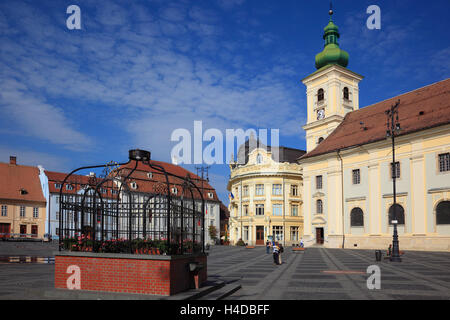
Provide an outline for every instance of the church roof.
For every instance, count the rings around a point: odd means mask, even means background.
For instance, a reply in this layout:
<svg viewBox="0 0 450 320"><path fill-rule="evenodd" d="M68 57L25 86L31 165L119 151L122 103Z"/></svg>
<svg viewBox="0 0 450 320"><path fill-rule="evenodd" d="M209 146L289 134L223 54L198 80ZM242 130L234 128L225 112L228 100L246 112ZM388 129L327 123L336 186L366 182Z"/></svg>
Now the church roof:
<svg viewBox="0 0 450 320"><path fill-rule="evenodd" d="M377 103L354 111L347 114L340 125L324 140L314 149L298 159L300 160L313 157L340 150L358 146L379 141L386 139L387 121L386 111L400 99L400 103L398 109L399 122L401 126L401 131L398 135L404 135L431 128L448 124L450 123L450 78Z"/></svg>
<svg viewBox="0 0 450 320"><path fill-rule="evenodd" d="M338 27L332 20L331 16L334 12L330 9L329 13L330 15L330 19L328 25L324 29L324 33L323 38L325 41L324 49L316 55L315 60L315 65L318 70L330 64L336 64L345 67L348 65L349 58L349 54L344 50L340 49L338 43L338 39L340 36L339 32Z"/></svg>

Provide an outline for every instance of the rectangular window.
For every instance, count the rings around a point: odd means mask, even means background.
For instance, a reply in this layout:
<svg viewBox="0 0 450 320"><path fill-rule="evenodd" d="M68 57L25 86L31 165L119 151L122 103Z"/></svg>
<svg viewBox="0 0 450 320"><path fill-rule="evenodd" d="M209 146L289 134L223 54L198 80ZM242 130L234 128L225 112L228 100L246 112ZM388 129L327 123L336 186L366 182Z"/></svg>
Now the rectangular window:
<svg viewBox="0 0 450 320"><path fill-rule="evenodd" d="M299 227L291 227L290 230L291 241L293 241L297 242L299 238L298 235L299 237Z"/></svg>
<svg viewBox="0 0 450 320"><path fill-rule="evenodd" d="M450 171L450 153L447 153L443 154L439 154L439 171L441 172Z"/></svg>
<svg viewBox="0 0 450 320"><path fill-rule="evenodd" d="M320 175L321 176L316 176L316 189L322 189L322 176Z"/></svg>
<svg viewBox="0 0 450 320"><path fill-rule="evenodd" d="M248 196L249 195L248 192L248 186L246 185L247 186L243 186L243 196Z"/></svg>
<svg viewBox="0 0 450 320"><path fill-rule="evenodd" d="M69 184L66 184L66 190L73 190L73 186Z"/></svg>
<svg viewBox="0 0 450 320"><path fill-rule="evenodd" d="M243 207L244 211L244 216L248 216L248 205L244 205Z"/></svg>
<svg viewBox="0 0 450 320"><path fill-rule="evenodd" d="M34 207L33 210L33 218L38 218L39 216L39 212L37 207Z"/></svg>
<svg viewBox="0 0 450 320"><path fill-rule="evenodd" d="M354 169L356 170L352 170L353 184L360 184L360 169Z"/></svg>
<svg viewBox="0 0 450 320"><path fill-rule="evenodd" d="M275 241L282 241L283 239L283 226L273 226L273 236Z"/></svg>
<svg viewBox="0 0 450 320"><path fill-rule="evenodd" d="M275 195L282 195L282 185L280 184L273 184L272 190L272 194Z"/></svg>
<svg viewBox="0 0 450 320"><path fill-rule="evenodd" d="M400 178L400 164L399 162L395 162L395 168L392 162L391 165L391 178L394 178L395 175L395 178Z"/></svg>
<svg viewBox="0 0 450 320"><path fill-rule="evenodd" d="M262 184L256 184L255 187L255 195L258 196L264 195L264 185Z"/></svg>
<svg viewBox="0 0 450 320"><path fill-rule="evenodd" d="M7 207L6 205L2 205L1 208L1 216L6 217L7 215Z"/></svg>
<svg viewBox="0 0 450 320"><path fill-rule="evenodd" d="M282 204L274 204L273 207L273 215L276 216L282 216L283 212L282 214Z"/></svg>
<svg viewBox="0 0 450 320"><path fill-rule="evenodd" d="M20 206L20 217L25 217L25 207L24 206Z"/></svg>
<svg viewBox="0 0 450 320"><path fill-rule="evenodd" d="M291 210L291 216L298 216L298 205L292 205Z"/></svg>
<svg viewBox="0 0 450 320"><path fill-rule="evenodd" d="M243 238L244 241L248 241L249 237L249 228L248 226L244 226L243 229L243 236L244 240Z"/></svg>
<svg viewBox="0 0 450 320"><path fill-rule="evenodd" d="M255 209L256 215L264 215L264 204L256 204L256 211Z"/></svg>
<svg viewBox="0 0 450 320"><path fill-rule="evenodd" d="M298 185L292 185L291 188L291 192L292 196L298 196Z"/></svg>
<svg viewBox="0 0 450 320"><path fill-rule="evenodd" d="M61 188L61 184L59 183L55 183L55 187L56 189L60 189Z"/></svg>

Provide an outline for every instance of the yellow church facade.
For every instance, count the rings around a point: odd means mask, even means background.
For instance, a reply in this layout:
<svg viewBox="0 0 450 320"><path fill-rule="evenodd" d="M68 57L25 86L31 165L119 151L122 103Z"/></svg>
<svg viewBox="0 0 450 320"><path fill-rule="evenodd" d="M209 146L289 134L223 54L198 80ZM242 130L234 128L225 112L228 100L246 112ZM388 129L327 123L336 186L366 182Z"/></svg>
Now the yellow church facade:
<svg viewBox="0 0 450 320"><path fill-rule="evenodd" d="M248 162L240 166L232 164L228 190L235 195L230 204L230 230L231 242L235 243L241 238L249 244L257 244L258 232L263 232L264 239L275 233L274 226L283 227L286 246L296 242L288 238L288 227L299 225L299 236L306 246L321 246L331 248L362 249L386 249L393 243L394 223L397 227L400 250L450 251L450 78L362 108L359 105L359 84L363 76L347 68L349 55L338 46L339 30L330 17L330 21L324 30L325 45L323 51L316 55L315 64L317 70L302 80L306 88L307 112L307 122L303 126L306 138L306 152L284 166L274 162L264 165L258 164L257 157L261 155L271 158L259 149L250 150ZM397 105L395 144L393 148L392 135L388 135L388 112L395 105ZM283 197L275 200L270 193L274 184L283 184ZM243 193L243 187L253 191L257 185L264 185L264 197ZM278 215L274 216L271 209L276 202L283 203L283 219ZM293 204L299 207L298 222L287 214ZM295 198L288 194L289 185L301 185ZM258 204L265 204L264 216L255 215ZM270 166L283 167L282 174L268 174L274 169ZM396 197L394 201L394 177Z"/></svg>
<svg viewBox="0 0 450 320"><path fill-rule="evenodd" d="M306 247L316 245L333 248L386 249L393 241L393 222L398 226L400 250L427 250L450 251L450 79L445 80L360 109L358 84L364 77L346 68L348 61L348 54L337 46L338 29L331 19L325 30L325 50L316 56L316 71L302 80L306 87L308 117L305 125L307 153L297 160L302 169L303 189L304 242ZM393 161L393 151L391 138L387 136L387 110L398 102L398 129L395 139L395 165ZM394 174L396 178L396 216L394 216L393 178Z"/></svg>

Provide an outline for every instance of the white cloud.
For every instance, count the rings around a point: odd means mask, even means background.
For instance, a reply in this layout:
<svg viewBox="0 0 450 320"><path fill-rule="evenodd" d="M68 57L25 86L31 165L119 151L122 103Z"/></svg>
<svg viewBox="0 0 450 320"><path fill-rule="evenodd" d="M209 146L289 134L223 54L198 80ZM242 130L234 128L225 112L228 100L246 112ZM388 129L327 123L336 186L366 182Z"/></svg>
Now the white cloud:
<svg viewBox="0 0 450 320"><path fill-rule="evenodd" d="M4 81L14 79L25 87L8 94L8 109L4 109L14 121L22 126L27 134L35 135L52 143L63 145L67 148L78 149L92 145L92 139L82 132L83 122L68 119L65 105L52 105L46 97L86 105L98 105L107 106L111 114L120 114L120 122L116 123L114 129L126 128L126 132L135 140L129 144L145 145L167 158L170 153L170 128L190 128L194 120L203 120L209 127L222 128L242 128L255 127L280 129L282 135L297 135L304 118L299 110L303 100L301 88L294 87L299 83L288 83L286 76L292 76L291 58L276 64L278 68L266 67L266 61L256 62L252 66L236 53L238 47L235 42L221 41L219 26L210 24L217 17L195 6L189 12L181 5L171 6L158 13L164 18L157 21L151 12L135 8L131 13L138 11L137 23L131 14L118 13L127 9L113 4L109 10L100 10L110 2L97 8L101 23L117 27L114 33L108 33L99 26L94 25L83 33L70 33L51 26L49 34L39 34L30 42L26 36L2 41L8 53L0 58ZM31 113L43 119L38 123L33 123ZM50 43L52 49L43 50L41 43ZM0 87L4 93L5 82L1 82ZM33 16L25 11L24 16ZM94 115L96 109L89 109Z"/></svg>

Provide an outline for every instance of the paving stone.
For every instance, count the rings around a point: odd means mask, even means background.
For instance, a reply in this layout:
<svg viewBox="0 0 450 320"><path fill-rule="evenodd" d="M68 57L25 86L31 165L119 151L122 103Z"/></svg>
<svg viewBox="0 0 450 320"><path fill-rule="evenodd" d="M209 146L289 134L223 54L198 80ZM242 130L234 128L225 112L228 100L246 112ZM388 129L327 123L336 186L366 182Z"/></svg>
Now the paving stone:
<svg viewBox="0 0 450 320"><path fill-rule="evenodd" d="M347 294L343 293L329 293L307 292L296 292L288 291L290 292L285 292L283 295L283 299L288 300L349 300L350 298Z"/></svg>
<svg viewBox="0 0 450 320"><path fill-rule="evenodd" d="M310 288L334 288L338 289L343 287L337 282L316 282L298 281L292 281L289 283L289 287L293 287Z"/></svg>

